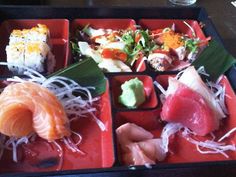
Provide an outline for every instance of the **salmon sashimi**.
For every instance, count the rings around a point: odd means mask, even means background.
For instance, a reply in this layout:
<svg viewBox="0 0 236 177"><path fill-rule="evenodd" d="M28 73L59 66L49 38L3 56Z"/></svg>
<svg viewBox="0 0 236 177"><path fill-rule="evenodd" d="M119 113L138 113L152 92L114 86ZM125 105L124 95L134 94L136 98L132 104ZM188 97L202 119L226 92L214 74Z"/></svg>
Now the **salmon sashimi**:
<svg viewBox="0 0 236 177"><path fill-rule="evenodd" d="M122 160L124 164L129 165L140 165L151 164L155 164L157 160L160 161L164 160L164 159L166 155L162 147L162 141L161 139L153 138L154 136L149 132L133 123L127 123L123 125L116 129L117 138L121 148L122 154Z"/></svg>
<svg viewBox="0 0 236 177"><path fill-rule="evenodd" d="M32 132L36 132L38 136L49 141L51 141L62 138L66 136L70 136L71 132L69 128L69 120L62 105L55 95L50 91L42 86L38 84L30 82L24 82L22 83L16 83L8 85L0 95L0 132L8 136L21 137L28 135Z"/></svg>

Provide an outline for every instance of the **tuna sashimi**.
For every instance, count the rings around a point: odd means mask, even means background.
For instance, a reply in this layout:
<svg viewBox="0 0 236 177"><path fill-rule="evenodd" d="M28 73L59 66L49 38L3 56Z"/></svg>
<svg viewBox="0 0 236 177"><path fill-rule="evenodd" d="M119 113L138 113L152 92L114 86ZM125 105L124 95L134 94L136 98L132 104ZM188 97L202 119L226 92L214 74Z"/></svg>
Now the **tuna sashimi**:
<svg viewBox="0 0 236 177"><path fill-rule="evenodd" d="M198 73L193 66L191 66L184 70L179 78L169 78L168 80L169 86L165 93L166 100L164 103L161 115L161 118L166 121L171 122L180 123L193 131L197 134L203 136L219 128L220 121L225 115L219 103L216 99L214 93L206 85L202 80Z"/></svg>
<svg viewBox="0 0 236 177"><path fill-rule="evenodd" d="M187 127L197 134L203 136L219 128L219 119L217 119L214 115L214 113L206 101L203 96L184 85L180 83L179 84L178 88L175 93L168 96L167 97L162 109L161 116L162 119L168 122L171 122L180 123L186 127Z"/></svg>

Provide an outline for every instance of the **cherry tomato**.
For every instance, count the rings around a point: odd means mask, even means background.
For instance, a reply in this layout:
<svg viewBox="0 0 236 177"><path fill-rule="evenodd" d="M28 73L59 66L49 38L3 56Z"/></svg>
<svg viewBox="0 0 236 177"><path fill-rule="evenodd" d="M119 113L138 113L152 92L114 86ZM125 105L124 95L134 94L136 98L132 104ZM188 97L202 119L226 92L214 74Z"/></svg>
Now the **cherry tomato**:
<svg viewBox="0 0 236 177"><path fill-rule="evenodd" d="M142 36L140 33L137 33L135 36L135 43L138 43Z"/></svg>
<svg viewBox="0 0 236 177"><path fill-rule="evenodd" d="M108 49L103 49L102 53L102 57L104 58L108 58L113 59L120 60L124 62L127 60L127 54L124 52L118 49L112 49L106 48Z"/></svg>

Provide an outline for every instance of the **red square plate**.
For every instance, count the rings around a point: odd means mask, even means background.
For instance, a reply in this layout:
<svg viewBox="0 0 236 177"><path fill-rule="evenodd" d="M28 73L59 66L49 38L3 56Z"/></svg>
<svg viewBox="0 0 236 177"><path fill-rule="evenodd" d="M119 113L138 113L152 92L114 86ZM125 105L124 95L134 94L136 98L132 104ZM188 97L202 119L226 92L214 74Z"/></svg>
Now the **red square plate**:
<svg viewBox="0 0 236 177"><path fill-rule="evenodd" d="M89 24L92 28L99 29L99 28L117 30L121 30L130 29L135 30L136 28L136 22L132 19L76 19L72 22L71 26L72 38L75 34L76 29L78 29L82 30L85 26ZM135 73L136 72L138 68L138 72L142 72L146 70L146 66L145 66L144 62L140 63L141 62L141 58L133 65L132 69ZM140 66L138 65L140 64Z"/></svg>
<svg viewBox="0 0 236 177"><path fill-rule="evenodd" d="M231 151L226 151L226 154L230 157L228 158L227 158L221 154L202 154L198 152L196 146L190 143L184 138L182 137L181 133L177 133L174 137L172 137L170 145L170 152L172 153L169 153L166 159L163 163L183 163L198 162L215 161L232 160L236 159L236 153ZM236 120L234 119L236 115L235 107L236 105L236 96L230 85L230 84L226 77L224 76L221 81L222 86L225 87L226 91L226 95L225 100L229 113L228 117L222 120L221 121L220 129L216 131L213 132L217 140L221 137L227 132L233 128L236 127ZM173 75L160 75L162 76L157 76L156 81L157 81L165 88L167 88L168 84L168 77L173 77ZM223 143L230 144L236 144L236 138L235 133L229 137L224 140ZM198 136L192 138L202 141L209 140L213 139L210 135L202 137Z"/></svg>
<svg viewBox="0 0 236 177"><path fill-rule="evenodd" d="M155 108L158 104L158 102L153 84L153 81L151 77L147 75L121 75L119 76L114 76L111 81L111 86L112 100L114 104L115 108L125 109L129 109L123 105L119 103L118 99L121 94L122 94L121 85L127 81L128 81L137 77L139 80L143 82L144 90L145 90L146 98L145 102L138 107L137 109L140 109L145 108L143 109L151 108Z"/></svg>
<svg viewBox="0 0 236 177"><path fill-rule="evenodd" d="M185 24L184 25L184 21L188 23L192 28L194 31L196 35L196 38L198 38L203 41L206 41L206 38L198 22L194 20L186 20L168 19L142 19L137 23L142 27L140 28L152 30L163 29L169 27L171 27L174 23L175 25L176 32L186 34L190 37L193 37L193 34L190 28ZM179 60L176 60L172 62L172 63L174 67L169 69L167 69L167 71L169 70L173 71L174 70L178 70L184 66L186 66L187 63ZM154 70L151 66L147 66L152 70L154 71Z"/></svg>
<svg viewBox="0 0 236 177"><path fill-rule="evenodd" d="M69 61L68 54L69 56L69 21L65 19L28 19L26 20L7 20L2 23L0 27L0 34L1 38L0 47L0 57L2 61L6 61L6 54L5 49L9 42L10 33L15 29L28 29L37 26L37 24L45 24L49 28L50 34L50 42L52 46L52 52L55 56L56 62L56 66L54 70L62 69L68 65Z"/></svg>

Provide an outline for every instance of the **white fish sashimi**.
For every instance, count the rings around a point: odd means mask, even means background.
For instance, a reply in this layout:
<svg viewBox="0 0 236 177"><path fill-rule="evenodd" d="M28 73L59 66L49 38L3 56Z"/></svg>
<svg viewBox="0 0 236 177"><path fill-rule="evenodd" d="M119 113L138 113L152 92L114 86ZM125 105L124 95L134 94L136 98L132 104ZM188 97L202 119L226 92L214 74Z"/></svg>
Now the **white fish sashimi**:
<svg viewBox="0 0 236 177"><path fill-rule="evenodd" d="M101 63L100 62L98 66L102 69L106 70L108 72L132 72L132 71L129 66L128 66L121 61L117 60L109 59L103 59Z"/></svg>
<svg viewBox="0 0 236 177"><path fill-rule="evenodd" d="M95 29L91 27L88 27L86 31L86 32L89 36L93 38L94 37L103 35L107 32L103 29Z"/></svg>
<svg viewBox="0 0 236 177"><path fill-rule="evenodd" d="M163 149L166 154L169 150L168 145L169 147L169 138L172 134L173 135L179 131L183 126L181 124L177 123L168 123L168 125L167 123L163 129L161 136L162 142L162 149Z"/></svg>
<svg viewBox="0 0 236 177"><path fill-rule="evenodd" d="M184 60L184 59L186 55L186 48L184 46L180 46L182 47L177 47L179 48L175 49L175 51L179 59L180 60Z"/></svg>
<svg viewBox="0 0 236 177"><path fill-rule="evenodd" d="M124 154L122 158L124 163L128 165L140 165L151 164L155 164L155 161L148 157L142 150L138 144L139 143L130 143L132 144L128 144L127 146L129 150L130 151L128 151Z"/></svg>
<svg viewBox="0 0 236 177"><path fill-rule="evenodd" d="M184 84L204 97L208 104L215 113L215 116L220 119L226 116L220 106L211 92L204 82L203 82L201 78L193 66L189 67L183 72L183 73L179 79L180 82Z"/></svg>
<svg viewBox="0 0 236 177"><path fill-rule="evenodd" d="M136 124L131 123L127 123L123 125L116 129L116 133L118 138L119 143L122 145L129 144L129 143L141 141L151 139L153 138L153 136L152 134L141 127L136 125Z"/></svg>
<svg viewBox="0 0 236 177"><path fill-rule="evenodd" d="M165 159L166 155L166 153L163 148L162 139L156 138L157 139L153 139L142 141L137 143L142 150L146 155L152 159L156 160L157 159L159 161L163 161Z"/></svg>
<svg viewBox="0 0 236 177"><path fill-rule="evenodd" d="M108 43L102 47L104 48L117 49L124 50L126 44L124 43L126 42L121 41L117 42L112 42Z"/></svg>
<svg viewBox="0 0 236 177"><path fill-rule="evenodd" d="M82 55L85 55L90 57L94 59L96 63L100 63L102 60L101 54L98 52L92 49L87 42L85 42L79 41L78 44L79 47Z"/></svg>
<svg viewBox="0 0 236 177"><path fill-rule="evenodd" d="M168 95L174 94L181 84L176 78L169 77L168 82L168 88L166 92L165 93L166 98Z"/></svg>
<svg viewBox="0 0 236 177"><path fill-rule="evenodd" d="M155 164L157 160L158 161L161 161L165 159L166 155L165 151L162 147L162 140L158 138L153 139L154 136L148 131L137 125L132 123L127 123L116 129L116 132L118 140L118 141L122 150L122 159L125 164L130 165L136 165Z"/></svg>
<svg viewBox="0 0 236 177"><path fill-rule="evenodd" d="M102 36L97 38L96 37L95 42L99 44L104 45L108 44L110 41L104 36Z"/></svg>

